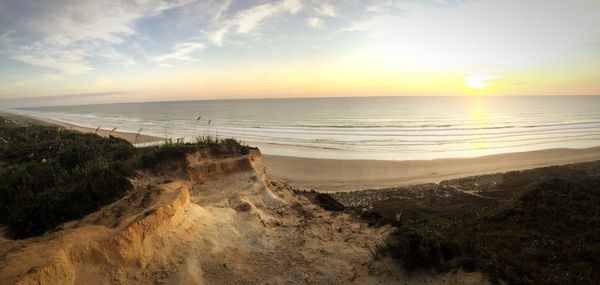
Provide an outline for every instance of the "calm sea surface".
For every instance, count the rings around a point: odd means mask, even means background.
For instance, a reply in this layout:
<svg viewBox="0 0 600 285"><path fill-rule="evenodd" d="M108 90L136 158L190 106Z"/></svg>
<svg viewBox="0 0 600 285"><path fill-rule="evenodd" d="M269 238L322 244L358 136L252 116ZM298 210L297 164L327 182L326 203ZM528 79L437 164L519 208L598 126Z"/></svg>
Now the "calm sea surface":
<svg viewBox="0 0 600 285"><path fill-rule="evenodd" d="M135 132L142 128L142 133L164 137L179 137L192 141L195 136L210 134L222 137L235 137L250 145L260 146L262 153L319 158L404 160L454 157L468 157L491 154L554 148L582 148L600 145L600 96L538 96L534 97L398 97L230 100L114 104L34 108L12 110L17 112L95 128L111 129L116 127L121 131Z"/></svg>

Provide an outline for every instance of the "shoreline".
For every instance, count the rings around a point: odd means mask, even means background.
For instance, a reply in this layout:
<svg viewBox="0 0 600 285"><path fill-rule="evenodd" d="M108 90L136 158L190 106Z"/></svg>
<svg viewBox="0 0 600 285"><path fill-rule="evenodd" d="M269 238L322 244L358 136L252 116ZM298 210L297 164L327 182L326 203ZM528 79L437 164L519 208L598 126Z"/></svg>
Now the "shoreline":
<svg viewBox="0 0 600 285"><path fill-rule="evenodd" d="M34 124L51 125L60 127L66 129L73 130L84 133L95 133L95 128L90 128L56 120L12 113L5 111L0 111L0 116L10 119L23 121ZM136 142L136 133L120 131L117 130L113 132L105 129L99 129L97 134L104 137L108 137L109 135L126 140L132 144L147 144L162 141L165 139L158 137L149 135L141 134L137 137L137 143Z"/></svg>
<svg viewBox="0 0 600 285"><path fill-rule="evenodd" d="M407 160L403 161L381 160L349 160L309 158L262 154L263 159L268 174L271 178L285 181L301 189L316 190L323 192L336 192L383 188L428 183L437 183L443 180L479 175L529 169L548 166L600 160L600 147L579 149L551 149L490 155L470 158L447 158L428 160ZM54 125L82 132L94 133L95 129L49 119L26 116L2 111L0 115L10 119L19 119L33 123ZM110 134L133 143L135 139L136 133L118 131L112 132L100 129L97 135L106 136ZM138 136L138 144L150 143L164 140L162 138L143 134Z"/></svg>
<svg viewBox="0 0 600 285"><path fill-rule="evenodd" d="M297 187L308 190L317 190L323 192L341 192L372 189L380 189L401 186L440 182L446 180L480 175L524 170L542 167L600 160L600 147L580 149L552 149L491 155L471 158L450 158L427 160L390 161L374 160L342 160L303 158L271 155L262 154L263 159L270 177L286 181Z"/></svg>

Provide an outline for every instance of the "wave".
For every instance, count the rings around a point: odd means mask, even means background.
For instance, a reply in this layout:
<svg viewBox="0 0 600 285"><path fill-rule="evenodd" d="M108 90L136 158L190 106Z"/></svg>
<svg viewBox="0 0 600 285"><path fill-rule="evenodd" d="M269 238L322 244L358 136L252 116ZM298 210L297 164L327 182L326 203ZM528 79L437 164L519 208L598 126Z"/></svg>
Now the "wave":
<svg viewBox="0 0 600 285"><path fill-rule="evenodd" d="M514 130L506 132L489 132L489 130L498 130L507 128L494 128L460 129L446 130L443 132L433 132L429 130L417 130L395 129L390 129L374 131L370 130L358 131L360 130L348 131L341 130L322 131L307 129L292 129L272 128L268 129L246 128L217 127L220 132L226 132L239 135L263 135L267 134L294 135L299 135L356 136L381 136L385 137L394 136L419 137L427 137L431 136L440 137L453 137L483 135L505 135L529 133L539 133L551 131L568 130L581 130L600 129L600 122L592 123L578 123L549 126L545 128L538 127L537 131L532 131L530 127L511 128Z"/></svg>
<svg viewBox="0 0 600 285"><path fill-rule="evenodd" d="M530 121L520 118L513 120L497 120L490 123L469 125L470 120L465 118L448 120L443 123L435 119L429 118L422 120L390 120L380 119L364 120L362 125L351 125L355 120L325 118L292 122L291 120L279 121L252 119L239 120L239 125L232 119L216 121L212 126L198 124L194 121L168 115L156 115L147 120L142 116L110 116L99 113L82 114L18 110L17 113L25 114L93 128L99 126L110 129L117 127L123 131L136 131L142 127L145 134L164 136L166 127L167 136L187 136L192 138L199 135L218 133L221 137L234 137L250 143L328 150L346 150L368 152L399 153L432 153L469 151L479 147L484 150L525 148L535 146L560 146L567 147L584 143L588 145L600 145L600 115L594 113L595 117L589 116L571 116L569 121L558 121L558 116L554 117L539 113L541 119Z"/></svg>
<svg viewBox="0 0 600 285"><path fill-rule="evenodd" d="M229 124L217 125L217 121L213 120L215 127L225 130L251 130L255 129L261 132L301 133L306 134L313 132L316 134L322 134L328 131L333 132L330 134L337 134L348 133L346 129L354 131L381 132L434 132L467 131L496 130L504 129L535 128L543 128L565 126L573 126L595 124L600 124L600 120L586 121L556 122L518 125L513 121L508 121L489 123L483 126L470 126L466 123L456 124L382 124L360 125L349 125L356 122L348 122L348 124L323 125L319 124L312 124L286 125L285 121L273 125L271 121L271 126L256 125L250 125L240 128L239 124ZM30 111L25 113L76 124L117 124L121 125L134 124L130 127L138 127L138 124L154 125L158 127L170 126L188 127L196 125L193 120L171 119L167 117L159 119L147 120L137 117L129 117L123 116L115 117L105 116L98 114L80 114L36 111ZM466 119L452 121L460 121L471 122L472 120ZM263 122L264 125L269 125L268 122ZM413 120L410 122L418 122L418 120ZM261 121L255 120L256 124Z"/></svg>
<svg viewBox="0 0 600 285"><path fill-rule="evenodd" d="M283 146L300 147L305 148L322 149L337 150L341 151L345 150L360 151L370 151L388 153L417 153L440 152L455 152L479 150L471 147L464 147L448 149L422 148L395 148L391 150L384 148L370 148L366 149L349 148L344 145L334 146L316 145L301 143L300 142L291 144L285 143L281 143L269 141L270 142L261 142L265 144ZM581 138L564 140L566 139L557 139L524 144L507 145L497 146L489 146L484 148L489 150L494 149L511 149L525 147L562 143L569 142L567 143L578 142L596 142L600 137L593 138ZM596 143L589 146L598 146ZM418 147L424 145L413 145Z"/></svg>

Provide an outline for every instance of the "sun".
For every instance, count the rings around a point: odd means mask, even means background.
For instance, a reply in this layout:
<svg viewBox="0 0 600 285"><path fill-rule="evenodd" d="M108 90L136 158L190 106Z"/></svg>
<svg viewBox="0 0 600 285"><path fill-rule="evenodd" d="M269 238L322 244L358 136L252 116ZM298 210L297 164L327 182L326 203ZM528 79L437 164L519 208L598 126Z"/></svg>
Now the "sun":
<svg viewBox="0 0 600 285"><path fill-rule="evenodd" d="M483 89L488 87L489 85L487 81L492 80L497 78L499 77L489 74L477 74L468 76L464 79L464 83L469 87L475 89Z"/></svg>

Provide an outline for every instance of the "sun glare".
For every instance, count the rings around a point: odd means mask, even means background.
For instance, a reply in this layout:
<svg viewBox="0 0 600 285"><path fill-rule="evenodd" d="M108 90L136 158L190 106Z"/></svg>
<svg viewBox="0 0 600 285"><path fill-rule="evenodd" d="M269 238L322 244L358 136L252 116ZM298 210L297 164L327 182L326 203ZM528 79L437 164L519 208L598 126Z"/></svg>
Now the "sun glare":
<svg viewBox="0 0 600 285"><path fill-rule="evenodd" d="M498 78L496 76L488 74L479 74L475 75L472 75L468 76L464 79L464 83L469 87L475 89L480 89L487 88L489 85L487 81Z"/></svg>

